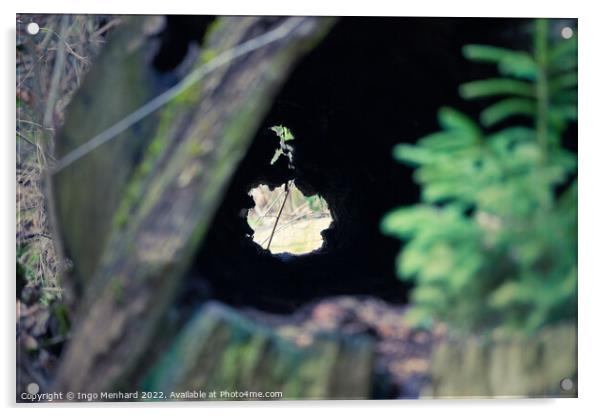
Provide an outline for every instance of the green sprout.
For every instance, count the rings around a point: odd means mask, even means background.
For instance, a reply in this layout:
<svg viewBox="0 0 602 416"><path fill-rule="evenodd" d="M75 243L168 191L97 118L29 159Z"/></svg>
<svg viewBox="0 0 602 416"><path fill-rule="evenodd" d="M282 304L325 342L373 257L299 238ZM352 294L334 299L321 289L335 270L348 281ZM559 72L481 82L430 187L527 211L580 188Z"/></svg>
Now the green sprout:
<svg viewBox="0 0 602 416"><path fill-rule="evenodd" d="M269 129L274 131L280 140L279 147L275 152L270 162L272 166L280 157L282 155L286 156L289 160L289 168L292 168L293 158L293 147L289 144L285 143L294 140L294 136L289 128L281 125L273 126Z"/></svg>

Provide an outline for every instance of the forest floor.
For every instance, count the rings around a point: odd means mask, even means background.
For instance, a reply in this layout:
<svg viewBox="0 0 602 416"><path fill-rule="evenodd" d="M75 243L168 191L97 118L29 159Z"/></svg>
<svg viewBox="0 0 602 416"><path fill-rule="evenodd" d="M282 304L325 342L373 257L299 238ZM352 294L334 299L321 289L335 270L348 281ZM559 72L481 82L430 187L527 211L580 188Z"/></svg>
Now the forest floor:
<svg viewBox="0 0 602 416"><path fill-rule="evenodd" d="M431 353L434 345L446 337L446 328L440 324L435 326L432 331L411 328L405 321L404 316L407 310L406 306L391 304L377 298L361 296L338 296L323 299L307 305L291 315L280 315L267 313L248 308L243 311L246 315L259 322L270 326L284 338L291 340L300 346L306 346L312 343L315 336L320 333L338 333L346 335L362 335L371 337L375 343L376 360L375 364L376 388L380 390L373 393L379 398L419 398L420 390L429 383L428 374Z"/></svg>

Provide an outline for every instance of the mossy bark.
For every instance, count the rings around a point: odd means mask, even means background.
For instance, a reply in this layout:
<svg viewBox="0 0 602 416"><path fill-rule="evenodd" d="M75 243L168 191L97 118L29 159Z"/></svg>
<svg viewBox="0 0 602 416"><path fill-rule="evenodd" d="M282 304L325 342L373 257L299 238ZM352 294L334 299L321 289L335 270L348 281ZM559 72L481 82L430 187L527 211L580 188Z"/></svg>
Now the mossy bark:
<svg viewBox="0 0 602 416"><path fill-rule="evenodd" d="M94 248L103 254L90 267L93 278L85 281L85 292L71 341L62 357L54 390L96 392L113 390L118 386L132 386L132 373L149 350L157 336L157 328L173 301L183 275L200 243L226 188L230 177L246 150L277 88L285 78L294 62L307 51L332 23L332 19L300 18L288 35L225 65L206 76L199 84L183 93L157 114L159 122L154 134L139 139L152 143L138 168L129 170L130 181L119 190L120 199L104 223L110 230L102 249L97 243ZM263 33L286 20L260 17L223 17L202 47L217 54ZM84 186L74 181L56 182L58 195L68 192L63 186L74 185L83 196L98 192L94 183L112 182L110 169L91 177ZM74 243L97 238L95 234L81 233L71 238ZM71 166L73 178L86 162ZM113 63L117 72L125 61L117 58ZM85 110L73 113L81 117L94 117ZM66 219L60 229L71 228L74 224ZM103 203L97 200L96 210L102 211ZM59 204L58 211L65 209L65 204ZM76 203L69 212L79 208ZM96 221L92 214L87 220ZM127 65L142 64L138 61ZM67 218L62 212L59 218Z"/></svg>
<svg viewBox="0 0 602 416"><path fill-rule="evenodd" d="M53 212L66 256L74 261L74 269L71 277L76 297L82 288L92 279L109 236L113 216L134 166L133 160L145 145L145 137L151 134L156 124L156 115L152 115L121 134L115 139L57 173L52 179ZM153 48L148 39L157 29L161 18L156 17L124 17L126 22L113 33L103 51L94 64L67 109L67 118L55 141L55 156L57 160L108 128L158 94L160 86L150 64Z"/></svg>
<svg viewBox="0 0 602 416"><path fill-rule="evenodd" d="M229 399L220 392L281 392L282 396L275 399L366 399L370 396L373 359L373 345L369 338L360 336L348 337L324 334L308 346L302 347L281 338L268 328L250 321L235 311L218 303L210 303L202 308L176 338L173 345L151 370L140 388L145 391L178 392L200 390L217 392L215 399ZM258 397L242 397L241 399L253 399Z"/></svg>

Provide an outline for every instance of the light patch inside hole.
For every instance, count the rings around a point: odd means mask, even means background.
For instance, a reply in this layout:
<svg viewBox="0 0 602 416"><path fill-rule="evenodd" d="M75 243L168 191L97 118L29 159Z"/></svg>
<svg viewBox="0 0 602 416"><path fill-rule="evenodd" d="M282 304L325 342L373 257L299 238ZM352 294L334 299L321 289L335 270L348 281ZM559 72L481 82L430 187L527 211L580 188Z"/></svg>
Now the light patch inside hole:
<svg viewBox="0 0 602 416"><path fill-rule="evenodd" d="M332 217L326 201L320 195L305 196L295 185L293 180L271 190L263 183L250 190L249 194L255 202L255 207L248 210L247 221L253 232L253 241L273 254L286 253L298 255L312 252L322 247L323 243L321 232L329 227L332 222Z"/></svg>

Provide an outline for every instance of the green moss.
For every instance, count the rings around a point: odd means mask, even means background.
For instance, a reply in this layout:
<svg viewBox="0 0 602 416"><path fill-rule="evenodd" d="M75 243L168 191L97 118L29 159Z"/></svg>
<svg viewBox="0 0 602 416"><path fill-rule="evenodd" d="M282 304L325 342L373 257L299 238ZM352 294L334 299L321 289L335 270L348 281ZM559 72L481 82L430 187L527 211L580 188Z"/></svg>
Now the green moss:
<svg viewBox="0 0 602 416"><path fill-rule="evenodd" d="M202 140L193 140L195 141L190 141L187 145L187 154L194 158L203 156L207 151L207 146L203 146L203 144Z"/></svg>
<svg viewBox="0 0 602 416"><path fill-rule="evenodd" d="M196 63L195 68L199 68L205 65L216 57L219 54L217 50L209 46L212 37L222 25L222 18L217 18L207 27L204 37L202 50ZM198 82L174 98L175 103L188 106L193 105L199 102L199 98L202 88L202 82Z"/></svg>
<svg viewBox="0 0 602 416"><path fill-rule="evenodd" d="M207 28L204 36L203 45L205 46L208 42L219 29L222 26L223 22L223 18L219 17L218 17L209 24Z"/></svg>
<svg viewBox="0 0 602 416"><path fill-rule="evenodd" d="M194 105L198 104L200 95L202 88L202 81L198 81L188 87L188 88L181 92L173 98L173 104L181 106L185 108L189 108Z"/></svg>
<svg viewBox="0 0 602 416"><path fill-rule="evenodd" d="M199 64L203 65L206 64L212 60L218 55L217 50L213 49L205 49L200 55L200 60Z"/></svg>
<svg viewBox="0 0 602 416"><path fill-rule="evenodd" d="M119 230L123 229L127 223L133 208L140 199L145 187L144 185L160 156L164 151L169 140L170 128L173 124L180 109L176 103L170 103L165 107L161 113L156 135L151 141L146 150L141 162L135 170L130 181L126 187L120 204L116 212L113 223L115 228Z"/></svg>
<svg viewBox="0 0 602 416"><path fill-rule="evenodd" d="M113 279L112 280L110 284L110 289L112 292L114 300L118 303L122 303L124 300L124 289L123 282L117 277Z"/></svg>

